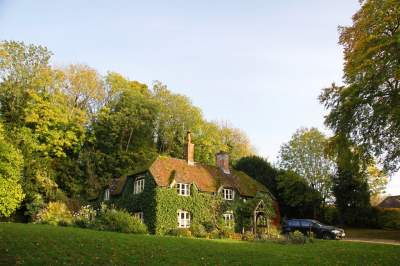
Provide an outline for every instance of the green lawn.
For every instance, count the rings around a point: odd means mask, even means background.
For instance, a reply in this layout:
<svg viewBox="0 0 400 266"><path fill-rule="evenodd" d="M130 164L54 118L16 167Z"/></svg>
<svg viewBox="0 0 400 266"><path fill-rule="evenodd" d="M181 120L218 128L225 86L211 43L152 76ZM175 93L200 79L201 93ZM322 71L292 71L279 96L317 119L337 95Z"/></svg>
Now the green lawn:
<svg viewBox="0 0 400 266"><path fill-rule="evenodd" d="M60 264L75 265L213 265L309 265L398 265L400 258L400 246L334 241L317 241L313 244L301 245L286 245L268 242L264 243L250 243L241 241L223 240L190 239L184 238L151 236L147 235L136 235L98 231L68 227L58 227L45 225L0 223L0 265L56 265Z"/></svg>

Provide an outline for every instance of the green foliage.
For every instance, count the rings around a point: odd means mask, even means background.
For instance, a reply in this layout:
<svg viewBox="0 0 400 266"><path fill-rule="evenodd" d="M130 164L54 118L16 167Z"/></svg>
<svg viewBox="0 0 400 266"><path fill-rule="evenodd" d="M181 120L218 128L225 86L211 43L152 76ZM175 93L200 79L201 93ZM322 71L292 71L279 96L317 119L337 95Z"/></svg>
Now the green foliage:
<svg viewBox="0 0 400 266"><path fill-rule="evenodd" d="M333 173L334 164L325 151L329 140L316 128L306 129L308 128L303 128L296 131L289 142L281 146L279 154L279 163L281 168L288 171L293 171L303 178L311 188L320 192L323 200L331 198L331 185L332 187L331 177Z"/></svg>
<svg viewBox="0 0 400 266"><path fill-rule="evenodd" d="M168 231L168 235L180 237L191 237L192 235L192 234L191 230L190 230L186 228L175 228Z"/></svg>
<svg viewBox="0 0 400 266"><path fill-rule="evenodd" d="M148 228L151 233L155 233L156 219L156 185L153 178L152 179L148 174L144 175L145 182L144 191L139 194L133 194L134 178L128 178L123 191L122 195L116 198L112 198L109 203L109 205L113 205L126 210L132 213L139 212L143 212L144 216L144 221Z"/></svg>
<svg viewBox="0 0 400 266"><path fill-rule="evenodd" d="M340 219L342 224L358 226L364 226L369 224L368 219L371 210L370 201L370 191L368 185L367 175L366 171L369 161L366 162L362 157L362 153L358 147L354 147L343 135L338 135L333 138L332 143L334 144L337 161L337 171L333 178L333 192L336 199L335 204L340 214Z"/></svg>
<svg viewBox="0 0 400 266"><path fill-rule="evenodd" d="M322 208L321 209L318 218L318 220L326 224L331 225L339 224L339 213L338 209L334 206L330 205L326 205Z"/></svg>
<svg viewBox="0 0 400 266"><path fill-rule="evenodd" d="M177 194L176 189L172 188L173 189L157 188L155 190L156 207L155 228L155 234L164 234L170 230L176 228L177 224L177 210L183 210L188 211L191 215L191 223L195 223L202 224L208 222L216 223L216 220L223 214L219 211L219 207L221 200L215 198L211 195L198 192L192 185L191 195L188 197L181 196Z"/></svg>
<svg viewBox="0 0 400 266"><path fill-rule="evenodd" d="M340 27L340 43L344 49L344 86L339 87L334 84L321 93L320 100L330 112L324 121L333 131L345 133L355 144L362 147L365 154L381 158L386 170L394 171L400 167L400 141L398 133L400 129L400 106L399 102L400 76L399 66L400 50L400 6L398 0L364 0L360 9L353 17L353 24L346 27Z"/></svg>
<svg viewBox="0 0 400 266"><path fill-rule="evenodd" d="M42 195L37 193L37 194L32 195L32 197L30 201L26 204L26 208L25 215L32 218L32 220L36 220L37 219L37 215L41 209L42 209L45 207L45 203L43 199Z"/></svg>
<svg viewBox="0 0 400 266"><path fill-rule="evenodd" d="M254 156L243 157L236 162L235 169L242 171L262 184L264 184L276 197L277 188L276 179L278 174L278 170L273 167L266 159L258 156L252 155Z"/></svg>
<svg viewBox="0 0 400 266"><path fill-rule="evenodd" d="M296 230L297 231L291 232L290 231L288 238L290 242L290 243L295 244L305 244L306 242L306 237L301 232Z"/></svg>
<svg viewBox="0 0 400 266"><path fill-rule="evenodd" d="M34 88L41 87L41 83L48 77L47 72L49 68L48 64L51 54L45 47L32 45L26 45L22 42L8 41L1 41L0 46L0 112L5 123L13 126L22 124L24 119L24 113L29 97L27 93L27 88L32 87Z"/></svg>
<svg viewBox="0 0 400 266"><path fill-rule="evenodd" d="M233 238L234 234L234 231L232 227L224 226L222 226L219 230L219 234L220 238L224 239L228 239Z"/></svg>
<svg viewBox="0 0 400 266"><path fill-rule="evenodd" d="M246 231L242 236L242 240L247 241L254 241L255 239L255 234L254 236L253 232L249 231Z"/></svg>
<svg viewBox="0 0 400 266"><path fill-rule="evenodd" d="M156 117L158 111L154 101L148 96L148 92L145 85L137 82L127 80L122 77L112 73L107 77L107 85L113 93L113 95L105 107L101 109L97 116L96 121L92 124L93 130L93 140L87 143L87 148L84 153L83 158L85 162L85 172L89 184L88 189L92 189L97 190L97 187L101 187L108 183L111 178L125 175L136 170L137 167L146 164L156 156L155 149L153 141L154 125Z"/></svg>
<svg viewBox="0 0 400 266"><path fill-rule="evenodd" d="M378 228L386 229L399 230L400 228L400 211L397 209L382 209L378 207L376 207L375 209L374 207L372 214L372 219L376 220L375 221L371 221L371 225L374 226Z"/></svg>
<svg viewBox="0 0 400 266"><path fill-rule="evenodd" d="M254 153L249 140L244 132L225 123L210 122L205 120L200 109L192 104L189 98L183 95L175 94L168 90L167 86L160 82L156 82L153 87L152 93L153 97L157 104L159 111L156 121L155 132L157 149L159 153L166 154L176 158L182 158L183 155L182 150L185 140L186 133L189 129L194 135L193 142L196 146L195 159L196 161L211 165L215 163L215 154L222 150L230 154L231 163L234 163L242 157L250 155Z"/></svg>
<svg viewBox="0 0 400 266"><path fill-rule="evenodd" d="M46 207L41 210L37 215L37 219L36 222L41 223L54 225L58 225L60 223L65 223L70 224L72 221L72 215L65 203L61 202L49 202Z"/></svg>
<svg viewBox="0 0 400 266"><path fill-rule="evenodd" d="M190 227L191 234L196 237L203 238L205 238L207 236L207 232L205 228L202 224L196 223L192 223Z"/></svg>
<svg viewBox="0 0 400 266"><path fill-rule="evenodd" d="M142 223L140 219L131 215L131 214L126 211L109 208L102 208L96 218L94 228L100 230L112 231L126 233L143 234L147 233L147 229L146 225Z"/></svg>
<svg viewBox="0 0 400 266"><path fill-rule="evenodd" d="M21 176L23 164L23 158L19 150L16 149L5 139L2 125L0 122L0 216L9 217L20 205L25 196L22 189L21 182Z"/></svg>
<svg viewBox="0 0 400 266"><path fill-rule="evenodd" d="M196 161L214 165L215 155L221 149L230 153L232 162L252 153L250 142L244 132L231 126L206 121L203 117L200 109L192 104L188 97L173 93L164 85L157 81L150 91L146 85L126 78L117 73L110 72L104 78L96 70L86 65L71 65L61 68L52 67L49 63L52 54L45 47L4 40L0 44L0 114L8 140L23 156L22 172L17 183L9 180L1 183L6 189L0 188L0 193L10 193L0 199L15 197L15 202L9 205L6 216L18 207L24 193L23 210L32 220L45 203L59 200L61 194L63 201L68 202L67 197L81 201L95 198L113 178L139 172L160 153L168 154L181 159L185 133L189 128L193 131L196 148ZM158 193L150 191L141 196L137 195L130 203L125 196L120 199L133 210L138 206L145 208L154 208ZM149 230L153 230L158 223L163 224L154 217L144 217L150 224ZM202 210L200 221L209 219L207 212ZM196 211L201 208L192 204L191 208Z"/></svg>
<svg viewBox="0 0 400 266"><path fill-rule="evenodd" d="M281 231L278 227L274 226L271 226L267 229L266 234L263 235L269 240L278 240L282 238Z"/></svg>
<svg viewBox="0 0 400 266"><path fill-rule="evenodd" d="M82 208L77 212L73 214L73 221L74 225L75 225L82 228L89 228L95 225L96 218L97 214L95 210L89 205L85 205L87 206L80 207Z"/></svg>
<svg viewBox="0 0 400 266"><path fill-rule="evenodd" d="M311 217L316 215L315 211L320 205L322 200L321 195L317 190L311 188L303 178L297 174L291 171L281 171L277 178L277 188L280 201L281 212L290 217Z"/></svg>

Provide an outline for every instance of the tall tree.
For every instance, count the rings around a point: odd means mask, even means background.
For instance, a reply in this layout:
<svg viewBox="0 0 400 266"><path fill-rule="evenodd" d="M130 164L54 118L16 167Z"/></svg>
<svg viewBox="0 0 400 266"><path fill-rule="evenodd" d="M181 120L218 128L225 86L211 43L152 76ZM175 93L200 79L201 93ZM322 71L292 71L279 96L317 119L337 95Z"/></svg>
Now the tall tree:
<svg viewBox="0 0 400 266"><path fill-rule="evenodd" d="M6 140L2 124L0 124L0 217L7 217L11 215L20 205L25 196L23 192L21 184L22 178L23 157L21 153Z"/></svg>
<svg viewBox="0 0 400 266"><path fill-rule="evenodd" d="M330 112L325 121L328 126L335 131L347 135L355 145L362 147L363 151L380 159L386 170L395 171L400 167L400 38L400 5L398 0L363 0L361 8L353 17L353 25L346 27L340 27L340 43L344 48L344 86L338 86L334 84L330 87L323 90L320 96L320 100Z"/></svg>
<svg viewBox="0 0 400 266"><path fill-rule="evenodd" d="M24 123L24 110L29 100L28 88L36 92L40 92L48 88L42 84L45 80L51 78L50 72L49 61L51 54L45 47L32 45L26 45L22 42L8 41L4 41L0 43L0 113L3 120L6 124L6 126L10 125L14 126Z"/></svg>
<svg viewBox="0 0 400 266"><path fill-rule="evenodd" d="M135 81L130 81L114 73L110 73L107 79L107 86L113 91L112 96L106 105L101 110L92 126L92 137L87 140L85 150L82 156L87 185L86 192L90 195L103 186L112 178L128 174L132 171L142 168L156 155L156 151L154 143L154 126L158 111L155 101L151 98L146 86Z"/></svg>
<svg viewBox="0 0 400 266"><path fill-rule="evenodd" d="M186 133L189 129L196 135L200 131L203 121L201 110L193 105L188 97L178 94L172 93L165 85L160 82L156 82L153 86L153 96L159 108L159 113L155 124L157 149L159 153L164 153L179 158L183 157L183 147L185 140Z"/></svg>
<svg viewBox="0 0 400 266"><path fill-rule="evenodd" d="M237 170L245 172L245 173L266 186L276 197L277 195L277 176L279 171L272 166L266 159L259 156L254 155L252 156L243 157L238 160L235 166Z"/></svg>
<svg viewBox="0 0 400 266"><path fill-rule="evenodd" d="M91 117L97 113L105 103L107 95L107 92L104 85L103 79L96 70L86 65L77 64L75 65L70 65L61 70L64 80L62 89L65 95L67 95L69 102L73 107L81 109Z"/></svg>
<svg viewBox="0 0 400 266"><path fill-rule="evenodd" d="M334 164L325 151L327 144L327 138L316 128L307 129L303 128L304 129L297 130L288 143L282 145L279 154L279 164L283 169L296 172L299 176L303 177L311 188L320 192L324 200L330 199L331 193L331 188L332 186L331 179L334 169Z"/></svg>
<svg viewBox="0 0 400 266"><path fill-rule="evenodd" d="M317 190L310 187L307 183L303 177L292 171L280 171L276 179L277 185L277 194L282 214L288 218L308 218L312 217L316 218L318 208L320 207L322 199L320 194Z"/></svg>
<svg viewBox="0 0 400 266"><path fill-rule="evenodd" d="M331 139L330 148L335 154L337 166L336 172L333 178L333 193L335 197L335 204L339 211L341 223L349 225L364 226L368 225L368 219L370 208L370 194L366 170L370 162L363 159L363 155L360 148L351 143L343 134L338 134Z"/></svg>

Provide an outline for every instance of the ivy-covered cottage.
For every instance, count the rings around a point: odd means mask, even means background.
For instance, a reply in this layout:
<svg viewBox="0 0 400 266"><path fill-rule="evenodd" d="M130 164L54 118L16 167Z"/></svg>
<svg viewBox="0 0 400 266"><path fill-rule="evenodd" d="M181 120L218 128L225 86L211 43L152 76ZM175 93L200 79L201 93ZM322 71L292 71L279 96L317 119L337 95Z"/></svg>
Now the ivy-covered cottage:
<svg viewBox="0 0 400 266"><path fill-rule="evenodd" d="M216 166L206 165L194 162L194 145L191 141L191 135L189 131L184 149L185 159L179 159L163 156L159 156L147 167L142 170L125 177L113 179L108 188L106 188L102 196L102 200L117 207L126 209L142 220L148 227L151 233L164 234L175 228L189 228L195 224L201 224L207 227L229 226L237 231L250 230L256 231L256 229L278 221L279 217L274 196L270 193L266 187L242 172L233 170L229 166L229 155L223 152L216 154Z"/></svg>

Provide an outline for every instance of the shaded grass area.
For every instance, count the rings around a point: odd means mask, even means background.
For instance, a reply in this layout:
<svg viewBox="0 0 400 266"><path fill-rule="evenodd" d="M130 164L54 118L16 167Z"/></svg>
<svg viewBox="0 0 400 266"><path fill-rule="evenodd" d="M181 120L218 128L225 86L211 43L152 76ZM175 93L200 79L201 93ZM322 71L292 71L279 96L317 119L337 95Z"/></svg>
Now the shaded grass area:
<svg viewBox="0 0 400 266"><path fill-rule="evenodd" d="M351 238L358 239L370 239L385 240L400 241L400 230L393 230L371 229L364 229L346 228L345 230L347 237L348 238L353 239Z"/></svg>
<svg viewBox="0 0 400 266"><path fill-rule="evenodd" d="M58 265L62 264L73 265L283 265L398 265L400 258L400 246L334 241L327 241L319 240L314 243L305 245L286 245L272 242L256 243L228 240L212 240L154 236L150 235L136 235L98 231L68 227L60 227L45 225L5 223L0 223L0 264L7 265Z"/></svg>

